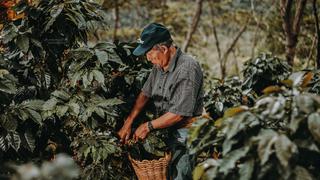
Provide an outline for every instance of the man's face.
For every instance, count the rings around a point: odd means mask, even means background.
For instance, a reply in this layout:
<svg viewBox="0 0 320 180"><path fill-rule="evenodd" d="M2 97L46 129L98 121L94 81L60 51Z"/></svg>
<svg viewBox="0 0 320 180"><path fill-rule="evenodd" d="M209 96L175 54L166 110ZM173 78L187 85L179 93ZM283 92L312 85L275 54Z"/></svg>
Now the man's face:
<svg viewBox="0 0 320 180"><path fill-rule="evenodd" d="M162 68L167 64L169 56L168 57L169 52L167 47L165 46L158 46L156 45L150 50L146 53L147 59L153 64Z"/></svg>

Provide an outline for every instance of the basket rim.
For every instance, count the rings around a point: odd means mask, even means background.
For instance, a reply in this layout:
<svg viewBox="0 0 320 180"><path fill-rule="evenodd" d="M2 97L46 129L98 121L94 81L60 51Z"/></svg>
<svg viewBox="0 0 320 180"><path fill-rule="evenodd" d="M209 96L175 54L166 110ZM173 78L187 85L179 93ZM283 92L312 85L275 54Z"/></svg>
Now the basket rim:
<svg viewBox="0 0 320 180"><path fill-rule="evenodd" d="M155 159L149 160L142 160L142 161L134 159L134 157L133 159L129 153L128 154L129 160L134 162L141 163L153 163L163 160L167 160L168 162L171 158L171 152L167 152L166 151L165 156Z"/></svg>

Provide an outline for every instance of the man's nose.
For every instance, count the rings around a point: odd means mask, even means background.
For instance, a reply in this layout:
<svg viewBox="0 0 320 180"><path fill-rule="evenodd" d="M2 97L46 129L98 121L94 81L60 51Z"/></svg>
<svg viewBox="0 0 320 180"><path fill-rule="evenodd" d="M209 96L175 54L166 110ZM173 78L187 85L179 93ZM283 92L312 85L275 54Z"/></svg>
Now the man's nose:
<svg viewBox="0 0 320 180"><path fill-rule="evenodd" d="M146 56L148 61L151 61L151 57L147 52Z"/></svg>

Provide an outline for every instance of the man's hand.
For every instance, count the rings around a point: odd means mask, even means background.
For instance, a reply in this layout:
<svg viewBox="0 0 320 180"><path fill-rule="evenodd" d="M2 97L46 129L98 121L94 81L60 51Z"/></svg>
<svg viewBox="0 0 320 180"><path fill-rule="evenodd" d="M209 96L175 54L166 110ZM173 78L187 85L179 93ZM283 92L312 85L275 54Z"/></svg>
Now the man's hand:
<svg viewBox="0 0 320 180"><path fill-rule="evenodd" d="M130 123L127 121L126 120L123 126L118 133L118 134L120 138L120 142L126 144L127 144L130 137L131 131L131 123Z"/></svg>
<svg viewBox="0 0 320 180"><path fill-rule="evenodd" d="M149 132L150 132L148 127L147 124L148 123L144 123L138 127L133 136L133 138L135 141L136 143L140 138L140 140L144 140L147 136Z"/></svg>

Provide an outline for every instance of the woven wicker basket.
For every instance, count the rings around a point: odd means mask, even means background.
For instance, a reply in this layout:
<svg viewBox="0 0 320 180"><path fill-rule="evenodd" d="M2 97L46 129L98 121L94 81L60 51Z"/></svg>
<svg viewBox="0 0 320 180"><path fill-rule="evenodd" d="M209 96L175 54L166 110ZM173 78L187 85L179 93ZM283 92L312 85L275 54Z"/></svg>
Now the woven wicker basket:
<svg viewBox="0 0 320 180"><path fill-rule="evenodd" d="M171 159L171 154L166 154L165 156L159 159L155 160L145 160L141 161L135 160L129 155L129 161L130 159L132 165L139 180L166 180L167 175L167 171L169 163Z"/></svg>

